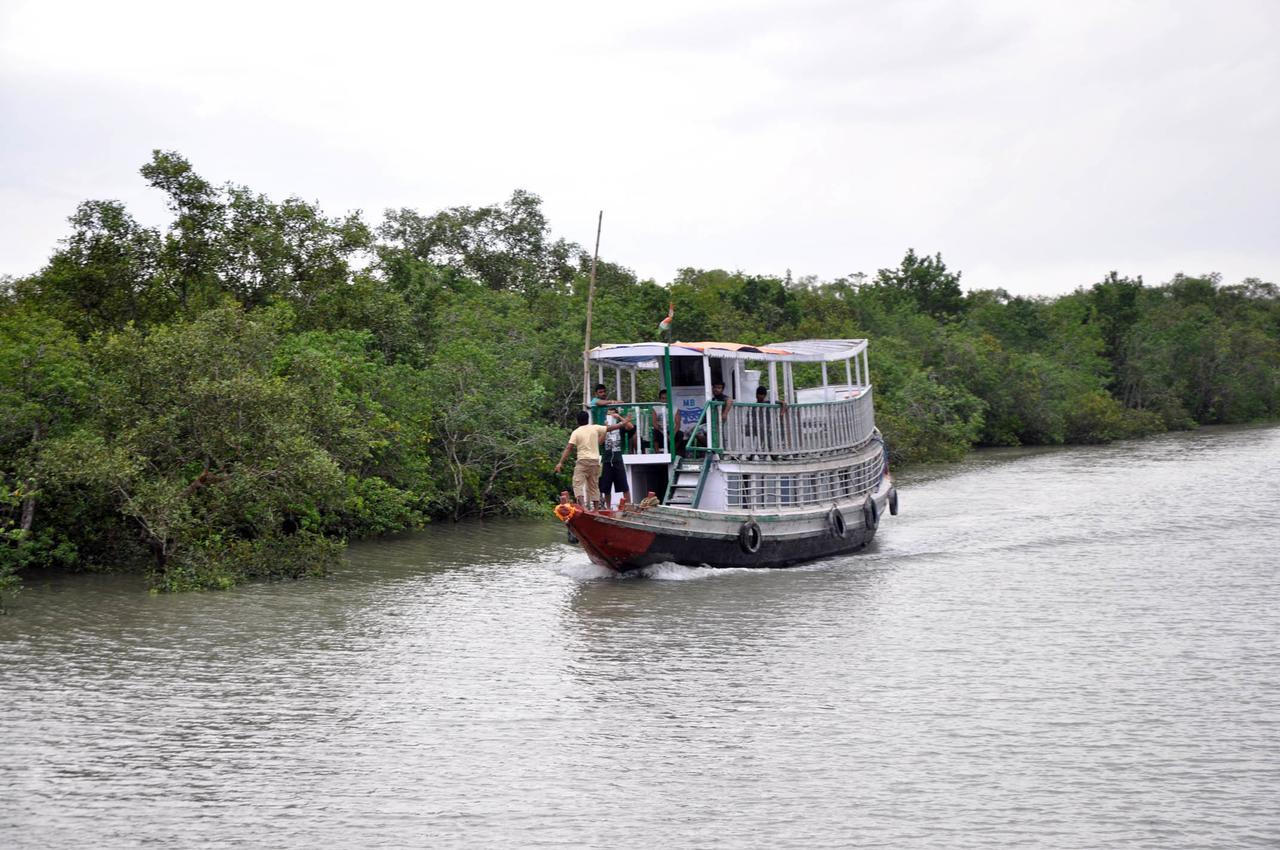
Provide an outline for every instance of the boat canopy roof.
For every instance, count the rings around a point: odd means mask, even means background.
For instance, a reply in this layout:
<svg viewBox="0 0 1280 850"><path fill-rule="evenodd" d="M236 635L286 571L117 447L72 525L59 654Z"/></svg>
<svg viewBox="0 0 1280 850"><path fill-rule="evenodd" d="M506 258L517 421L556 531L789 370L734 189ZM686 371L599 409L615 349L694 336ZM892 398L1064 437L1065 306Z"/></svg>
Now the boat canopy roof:
<svg viewBox="0 0 1280 850"><path fill-rule="evenodd" d="M850 359L866 351L867 339L809 339L772 343L761 346L719 341L675 342L670 344L670 356L702 356L726 359L781 362L829 362ZM589 352L590 359L605 365L630 369L657 369L667 345L659 342L641 343L609 344L598 346Z"/></svg>

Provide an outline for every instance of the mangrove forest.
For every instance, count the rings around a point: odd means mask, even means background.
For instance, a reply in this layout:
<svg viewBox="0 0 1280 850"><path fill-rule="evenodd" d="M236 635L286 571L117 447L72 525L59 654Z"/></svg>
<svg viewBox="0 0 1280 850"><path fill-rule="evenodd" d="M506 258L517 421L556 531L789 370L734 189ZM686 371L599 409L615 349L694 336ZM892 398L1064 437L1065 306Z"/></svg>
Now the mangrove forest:
<svg viewBox="0 0 1280 850"><path fill-rule="evenodd" d="M48 569L139 570L160 590L224 588L249 578L321 575L341 558L346 541L413 529L429 522L498 514L545 513L567 480L552 470L583 393L582 348L591 253L552 232L537 196L522 190L491 206L387 210L376 223L357 213L334 216L297 197L275 201L242 185L209 183L178 153L157 151L139 173L166 200L170 217L162 228L142 226L120 202L95 200L79 204L45 266L29 276L0 278L0 591L15 591L22 576ZM673 302L675 339L765 342L818 337L870 339L878 419L896 464L955 460L974 447L1097 443L1202 425L1270 420L1280 416L1280 289L1257 278L1230 283L1209 272L1148 285L1140 276L1105 271L1058 298L1014 296L1002 289L967 291L940 255L906 249L899 266L830 280L685 267L670 281L645 280L603 257L596 274L593 343L652 340Z"/></svg>

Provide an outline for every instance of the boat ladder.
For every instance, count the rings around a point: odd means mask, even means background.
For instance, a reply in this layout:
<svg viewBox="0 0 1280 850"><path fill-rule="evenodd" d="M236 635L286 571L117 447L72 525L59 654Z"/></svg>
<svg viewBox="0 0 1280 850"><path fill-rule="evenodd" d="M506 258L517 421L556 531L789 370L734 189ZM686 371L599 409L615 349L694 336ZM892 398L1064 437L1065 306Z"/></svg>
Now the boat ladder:
<svg viewBox="0 0 1280 850"><path fill-rule="evenodd" d="M695 458L678 458L673 469L665 501L669 505L684 505L696 508L699 504L709 465L710 453L704 453Z"/></svg>

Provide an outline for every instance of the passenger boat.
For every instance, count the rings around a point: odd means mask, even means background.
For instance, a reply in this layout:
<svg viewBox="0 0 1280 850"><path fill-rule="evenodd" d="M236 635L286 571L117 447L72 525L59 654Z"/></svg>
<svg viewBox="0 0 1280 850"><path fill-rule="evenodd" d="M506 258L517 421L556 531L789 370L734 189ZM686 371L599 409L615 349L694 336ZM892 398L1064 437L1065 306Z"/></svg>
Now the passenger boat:
<svg viewBox="0 0 1280 850"><path fill-rule="evenodd" d="M588 352L601 384L612 376L617 401L630 389L630 402L614 405L638 427L625 433L623 455L632 502L620 505L617 494L603 510L579 505L556 511L593 562L622 573L663 562L716 567L779 567L860 550L873 540L882 516L897 513L897 493L888 469L888 454L875 422L865 339L813 339L754 346L722 342L680 342L601 345ZM647 370L658 370L666 404L636 400L637 375ZM756 389L767 374L767 397L756 404ZM725 402L713 398L712 385L724 383ZM651 491L659 502L645 507L640 498Z"/></svg>

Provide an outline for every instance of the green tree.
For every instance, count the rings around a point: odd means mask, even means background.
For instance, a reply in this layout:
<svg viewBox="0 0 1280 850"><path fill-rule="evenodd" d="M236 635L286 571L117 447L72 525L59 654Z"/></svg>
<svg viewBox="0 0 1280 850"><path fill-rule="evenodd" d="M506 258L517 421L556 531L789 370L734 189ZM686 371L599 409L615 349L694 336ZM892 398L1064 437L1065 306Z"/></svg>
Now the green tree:
<svg viewBox="0 0 1280 850"><path fill-rule="evenodd" d="M328 453L345 475L341 504L325 520L324 529L331 533L363 537L421 526L434 496L434 485L427 473L426 445L429 413L424 375L407 366L387 368L371 334L352 331L311 331L287 336L277 350L275 371L302 396L306 428L317 445Z"/></svg>
<svg viewBox="0 0 1280 850"><path fill-rule="evenodd" d="M293 304L301 322L312 327L326 327L334 301L347 292L352 275L352 262L362 253L371 249L372 233L358 212L335 218L326 217L318 207L293 196L277 204L243 186L229 184L218 194L216 240L213 246L220 289L232 293L244 305L256 308L284 299Z"/></svg>
<svg viewBox="0 0 1280 850"><path fill-rule="evenodd" d="M214 187L196 173L188 161L177 153L155 150L151 160L139 170L148 183L166 194L168 207L175 218L164 238L161 256L161 279L183 313L197 312L215 302L219 288L218 270L221 259L220 243L223 226L224 207Z"/></svg>
<svg viewBox="0 0 1280 850"><path fill-rule="evenodd" d="M0 544L0 579L32 564L50 564L75 557L72 549L59 531L55 516L39 524L37 508L46 484L40 472L46 447L85 415L92 395L92 379L79 341L59 321L22 307L0 311L0 463L0 487L6 499L0 506L0 530L4 530L4 542Z"/></svg>
<svg viewBox="0 0 1280 850"><path fill-rule="evenodd" d="M473 276L493 290L507 290L529 294L547 288L563 292L572 280L575 272L573 261L582 249L562 239L552 239L537 195L518 189L506 202L477 208L456 207L427 216L410 209L388 211L379 234L391 249L402 251L420 260L457 269Z"/></svg>
<svg viewBox="0 0 1280 850"><path fill-rule="evenodd" d="M440 316L439 343L428 365L428 388L436 408L431 427L432 452L442 476L442 507L455 519L468 514L478 514L526 504L531 494L528 488L546 480L552 456L564 434L537 418L546 403L546 392L534 363L528 359L522 344L533 335L524 310L508 293L487 293L477 297L456 299Z"/></svg>
<svg viewBox="0 0 1280 850"><path fill-rule="evenodd" d="M223 586L250 575L295 575L323 571L336 552L319 534L318 519L341 493L342 473L331 455L318 445L307 425L310 412L306 395L272 368L281 330L273 313L253 318L237 307L220 307L196 318L149 331L126 330L105 340L99 353L104 369L100 427L80 432L58 444L53 466L64 481L98 486L110 494L119 513L133 523L151 554L157 583L164 588Z"/></svg>
<svg viewBox="0 0 1280 850"><path fill-rule="evenodd" d="M874 285L911 301L923 312L941 320L958 315L964 310L964 298L959 282L962 274L949 272L939 253L933 256L918 257L913 250L909 248L898 268L883 268L878 271Z"/></svg>
<svg viewBox="0 0 1280 850"><path fill-rule="evenodd" d="M160 286L161 239L156 231L139 225L117 201L88 201L80 204L70 221L72 232L40 273L14 286L24 302L40 305L41 309L59 319L83 338L94 332L119 328L130 322L144 323L168 318L174 308L170 293Z"/></svg>
<svg viewBox="0 0 1280 850"><path fill-rule="evenodd" d="M982 425L982 402L966 390L947 387L926 372L916 372L893 393L881 396L877 417L887 438L894 461L908 463L921 461L956 460L962 457L977 439Z"/></svg>

